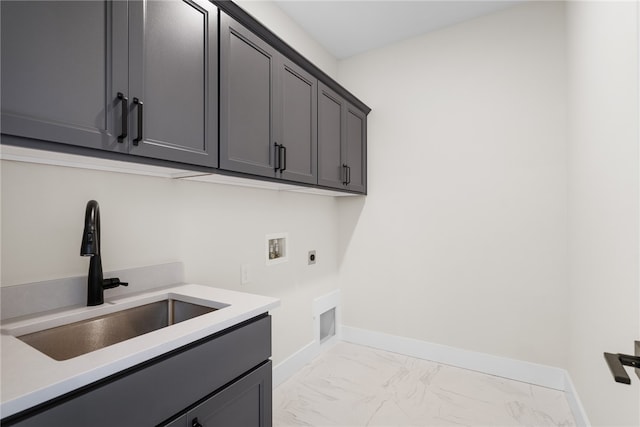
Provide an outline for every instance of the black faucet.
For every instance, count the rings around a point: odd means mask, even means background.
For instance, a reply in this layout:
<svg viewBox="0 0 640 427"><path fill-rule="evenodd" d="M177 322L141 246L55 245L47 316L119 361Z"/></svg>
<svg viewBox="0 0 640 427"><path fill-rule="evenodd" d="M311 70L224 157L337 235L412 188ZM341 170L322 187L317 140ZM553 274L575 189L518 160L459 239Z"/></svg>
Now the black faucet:
<svg viewBox="0 0 640 427"><path fill-rule="evenodd" d="M103 290L120 286L128 286L128 283L121 282L119 278L104 279L101 261L100 246L100 215L98 202L94 200L90 200L87 204L85 214L85 221L81 247L80 256L91 256L88 276L87 299L87 306L93 306L103 304L104 300Z"/></svg>

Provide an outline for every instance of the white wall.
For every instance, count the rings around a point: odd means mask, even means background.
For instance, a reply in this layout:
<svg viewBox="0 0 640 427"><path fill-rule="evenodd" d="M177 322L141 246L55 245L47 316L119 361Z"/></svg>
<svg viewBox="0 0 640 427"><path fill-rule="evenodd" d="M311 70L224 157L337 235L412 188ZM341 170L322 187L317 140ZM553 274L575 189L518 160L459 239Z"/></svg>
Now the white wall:
<svg viewBox="0 0 640 427"><path fill-rule="evenodd" d="M540 2L523 5L348 59L339 63L339 81L373 109L369 117L370 194L365 200L340 200L340 279L344 305L343 320L346 325L555 366L566 366L567 309L566 170L566 82L563 4Z"/></svg>
<svg viewBox="0 0 640 427"><path fill-rule="evenodd" d="M313 340L312 300L337 288L337 234L336 203L333 198L194 182L13 162L2 160L2 287L49 279L85 275L88 268L88 259L79 255L86 201L96 199L101 205L103 266L106 271L177 261L184 261L186 281L278 297L283 304L273 312L273 332L274 360L276 364ZM288 262L266 267L265 262L265 234L278 232L289 232L290 258ZM244 263L250 266L251 283L241 286L241 267ZM317 250L318 262L313 266L307 266L306 253L312 249Z"/></svg>
<svg viewBox="0 0 640 427"><path fill-rule="evenodd" d="M314 340L312 300L337 289L337 202L331 197L261 190L239 187L213 185L205 183L184 183L180 187L184 208L181 213L183 217L182 252L187 277L192 282L224 287L281 298L282 304L273 314L274 360L276 364ZM288 232L288 262L281 264L265 266L266 255L265 234ZM240 287L241 269L242 264L249 264L251 283ZM307 262L308 250L317 250L317 264L310 266Z"/></svg>
<svg viewBox="0 0 640 427"><path fill-rule="evenodd" d="M637 425L638 380L630 388L613 383L602 358L602 351L631 352L632 341L640 337L638 281L638 199L637 16L634 3L618 4L571 2L567 10L558 2L533 2L346 60L339 64L272 3L244 1L238 3L373 108L369 118L369 197L339 199L2 161L2 286L86 273L87 261L78 255L84 205L90 197L100 201L103 224L103 261L106 270L183 260L189 281L281 297L283 306L274 312L274 358L277 363L312 341L311 300L342 286L344 324L476 351L569 368L594 425ZM288 231L295 249L289 263L273 267L263 265L264 234ZM240 265L250 264L253 282L240 286ZM304 258L308 249L318 249L318 264L307 268Z"/></svg>
<svg viewBox="0 0 640 427"><path fill-rule="evenodd" d="M282 306L273 312L273 356L276 364L314 340L312 310L312 300L337 289L337 207L334 198L165 179L3 161L1 165L2 204L1 269L0 285L4 286L87 274L88 260L78 255L86 202L93 198L101 205L103 266L107 271L174 261L184 261L187 281L278 297L282 300ZM238 2L242 6L329 74L335 75L338 63L320 45L308 36L272 3ZM265 234L288 231L292 250L288 263L266 267L264 262ZM242 264L250 265L252 283L240 285ZM317 250L318 262L313 266L307 266L306 255L311 248Z"/></svg>
<svg viewBox="0 0 640 427"><path fill-rule="evenodd" d="M84 210L87 200L96 199L101 205L103 266L105 270L121 269L180 260L180 234L181 230L180 205L176 200L176 182L167 179L140 177L121 174L86 171L60 167L35 165L2 160L1 164L2 226L1 244L2 248L2 286L82 275L88 272L88 258L80 256L80 244L84 223Z"/></svg>
<svg viewBox="0 0 640 427"><path fill-rule="evenodd" d="M638 206L639 176L638 124L640 113L638 106L638 48L638 2L571 2L567 9L567 20L569 84L569 189L570 333L569 369L593 425L640 425L640 380L628 369L632 379L632 386L615 384L605 364L602 352L633 354L633 342L640 339L640 302L638 237L640 216Z"/></svg>

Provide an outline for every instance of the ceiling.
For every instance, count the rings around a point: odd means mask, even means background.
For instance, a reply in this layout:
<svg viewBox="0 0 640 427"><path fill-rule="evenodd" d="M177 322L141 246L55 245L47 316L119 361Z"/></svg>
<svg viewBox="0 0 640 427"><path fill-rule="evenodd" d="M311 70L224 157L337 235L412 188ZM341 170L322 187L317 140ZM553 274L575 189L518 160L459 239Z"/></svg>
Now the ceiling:
<svg viewBox="0 0 640 427"><path fill-rule="evenodd" d="M276 5L295 21L337 58L342 59L391 44L395 42L510 7L526 0L503 0L493 1L473 0L469 1L449 0L417 0L410 1L364 0L275 0Z"/></svg>

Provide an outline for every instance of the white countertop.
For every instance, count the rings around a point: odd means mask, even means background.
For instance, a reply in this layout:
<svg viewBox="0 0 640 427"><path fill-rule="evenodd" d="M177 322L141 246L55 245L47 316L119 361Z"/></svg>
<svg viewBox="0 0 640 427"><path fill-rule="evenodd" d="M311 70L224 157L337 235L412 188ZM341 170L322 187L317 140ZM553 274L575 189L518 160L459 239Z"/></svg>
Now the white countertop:
<svg viewBox="0 0 640 427"><path fill-rule="evenodd" d="M4 321L1 326L0 349L1 353L0 417L4 418L131 367L257 316L279 306L279 299L193 284L183 284L139 294L109 299L103 305L92 307L75 307L38 316ZM14 337L28 333L98 316L164 299L176 299L216 308L213 312L121 342L65 361L56 361Z"/></svg>

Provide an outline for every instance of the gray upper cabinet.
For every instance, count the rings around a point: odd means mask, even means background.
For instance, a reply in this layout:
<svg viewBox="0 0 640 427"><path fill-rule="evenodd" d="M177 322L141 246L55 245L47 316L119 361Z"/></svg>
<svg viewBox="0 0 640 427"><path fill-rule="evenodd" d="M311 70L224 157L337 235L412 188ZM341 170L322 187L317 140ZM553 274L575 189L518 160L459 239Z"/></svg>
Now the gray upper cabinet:
<svg viewBox="0 0 640 427"><path fill-rule="evenodd" d="M292 62L282 57L279 76L281 80L280 105L282 115L277 130L276 138L282 147L281 172L282 178L294 181L317 184L317 80Z"/></svg>
<svg viewBox="0 0 640 427"><path fill-rule="evenodd" d="M225 14L221 12L220 19L220 164L222 169L264 176L276 176L275 161L278 153L275 147L273 123L277 115L274 95L277 90L276 68L277 54L275 49Z"/></svg>
<svg viewBox="0 0 640 427"><path fill-rule="evenodd" d="M366 192L366 114L352 105L321 82L319 85L318 114L318 184L320 185L362 193Z"/></svg>
<svg viewBox="0 0 640 427"><path fill-rule="evenodd" d="M217 166L217 8L206 0L132 1L2 1L2 133L98 149L131 153L138 155L199 165Z"/></svg>
<svg viewBox="0 0 640 427"><path fill-rule="evenodd" d="M217 166L217 125L218 109L217 74L218 70L217 55L217 8L206 0L174 0L170 1L132 1L129 5L130 18L129 23L130 46L129 53L129 82L131 137L130 153L138 155L206 166Z"/></svg>
<svg viewBox="0 0 640 427"><path fill-rule="evenodd" d="M117 140L122 133L122 107L117 97L118 91L127 91L127 5L123 2L99 1L1 1L1 91L2 133L18 136L108 150L126 151L127 147Z"/></svg>
<svg viewBox="0 0 640 427"><path fill-rule="evenodd" d="M347 180L346 186L349 190L362 193L366 192L366 116L363 112L347 102L345 126L346 126L345 135L346 146L343 149L343 161L346 166Z"/></svg>
<svg viewBox="0 0 640 427"><path fill-rule="evenodd" d="M366 116L370 109L230 0L46 0L42 1L0 1L1 84L0 99L2 142L84 154L87 148L113 152L100 156L149 163L149 159L176 162L197 170L251 176L366 194Z"/></svg>
<svg viewBox="0 0 640 427"><path fill-rule="evenodd" d="M221 16L220 65L221 120L220 125L220 167L226 170L313 184L317 183L317 79L283 56L270 45L223 12Z"/></svg>
<svg viewBox="0 0 640 427"><path fill-rule="evenodd" d="M345 172L342 161L342 155L344 140L344 112L346 109L346 101L329 89L324 84L320 83L319 87L318 104L318 140L319 144L318 155L318 184L336 188L344 188L345 177L343 176Z"/></svg>

